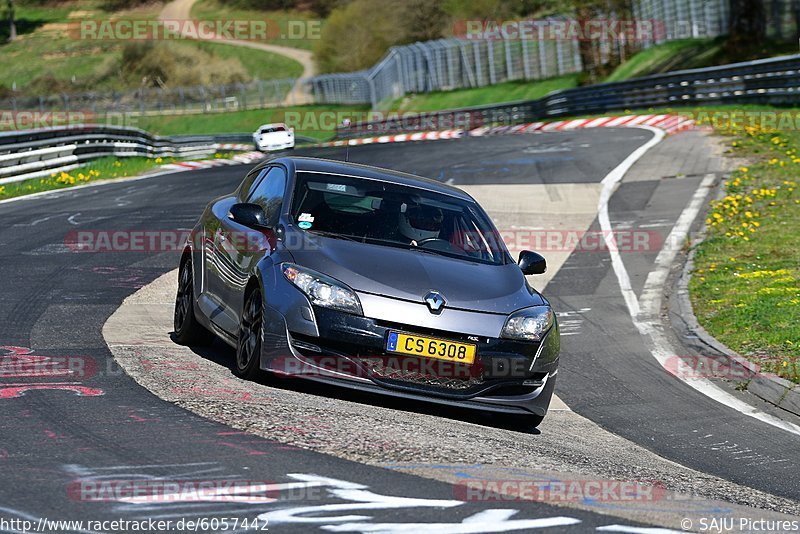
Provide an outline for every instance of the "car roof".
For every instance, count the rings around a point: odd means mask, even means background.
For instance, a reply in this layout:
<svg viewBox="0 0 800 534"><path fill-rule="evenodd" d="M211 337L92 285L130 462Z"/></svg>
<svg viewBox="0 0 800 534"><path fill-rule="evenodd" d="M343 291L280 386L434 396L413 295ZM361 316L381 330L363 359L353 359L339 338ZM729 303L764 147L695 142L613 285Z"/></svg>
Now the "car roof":
<svg viewBox="0 0 800 534"><path fill-rule="evenodd" d="M474 201L470 195L460 189L435 180L403 172L362 164L310 157L281 157L269 161L268 163L281 163L286 164L290 162L297 172L307 171L324 172L335 174L342 174L379 180L389 183L419 188L452 196L467 200Z"/></svg>

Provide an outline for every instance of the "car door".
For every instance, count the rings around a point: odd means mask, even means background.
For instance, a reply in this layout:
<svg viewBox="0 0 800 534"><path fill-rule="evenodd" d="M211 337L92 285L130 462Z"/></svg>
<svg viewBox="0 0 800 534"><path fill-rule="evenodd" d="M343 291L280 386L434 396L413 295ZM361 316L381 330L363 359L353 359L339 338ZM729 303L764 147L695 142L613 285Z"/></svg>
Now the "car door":
<svg viewBox="0 0 800 534"><path fill-rule="evenodd" d="M242 307L245 287L258 262L272 254L276 236L272 232L256 230L241 225L225 216L220 222L220 227L215 238L215 246L218 256L218 267L220 271L218 293L231 314L235 317L237 325ZM276 165L266 168L263 176L259 177L255 186L243 200L248 203L258 204L264 209L268 224L272 228L277 227L286 186L287 172L283 166Z"/></svg>
<svg viewBox="0 0 800 534"><path fill-rule="evenodd" d="M216 306L221 305L224 295L223 289L225 285L222 280L227 274L219 246L222 233L222 223L228 219L230 206L238 202L244 202L254 190L260 179L266 175L270 168L257 167L248 172L239 189L235 195L217 200L211 205L211 216L204 221L202 237L202 253L204 278L201 285L201 292L212 299Z"/></svg>

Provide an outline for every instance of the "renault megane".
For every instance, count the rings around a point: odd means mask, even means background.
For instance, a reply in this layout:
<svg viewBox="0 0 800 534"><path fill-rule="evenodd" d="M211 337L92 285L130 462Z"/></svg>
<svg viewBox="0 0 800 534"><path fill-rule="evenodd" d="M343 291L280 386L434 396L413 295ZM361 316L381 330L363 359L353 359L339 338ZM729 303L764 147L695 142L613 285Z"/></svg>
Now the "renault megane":
<svg viewBox="0 0 800 534"><path fill-rule="evenodd" d="M549 302L528 283L526 276L545 272L545 259L535 252L523 251L515 263L487 214L467 192L427 178L363 165L310 158L278 158L256 166L232 194L213 200L205 209L181 257L174 323L176 341L186 344L206 344L216 336L236 348L235 374L249 380L266 371L408 398L524 416L537 426L547 412L556 379L560 346L557 320Z"/></svg>

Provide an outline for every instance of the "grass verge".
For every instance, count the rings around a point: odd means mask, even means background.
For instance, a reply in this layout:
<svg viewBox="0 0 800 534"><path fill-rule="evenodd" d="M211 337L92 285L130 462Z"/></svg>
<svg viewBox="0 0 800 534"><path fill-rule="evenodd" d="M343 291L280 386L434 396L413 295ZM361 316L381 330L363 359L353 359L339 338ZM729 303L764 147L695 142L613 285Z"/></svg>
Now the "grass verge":
<svg viewBox="0 0 800 534"><path fill-rule="evenodd" d="M74 169L70 171L54 173L49 176L0 185L0 200L46 191L61 189L96 181L136 176L163 164L172 163L179 160L172 158L164 158L128 157L124 158L106 157L95 160L83 167Z"/></svg>
<svg viewBox="0 0 800 534"><path fill-rule="evenodd" d="M397 100L391 104L390 109L398 111L431 111L492 104L522 100L538 99L553 91L571 88L576 86L578 81L578 75L569 75L541 81L518 81L477 88L409 95Z"/></svg>
<svg viewBox="0 0 800 534"><path fill-rule="evenodd" d="M637 53L617 67L605 81L614 82L674 70L690 68L701 65L706 55L716 55L723 44L710 39L684 39L668 42L648 48Z"/></svg>
<svg viewBox="0 0 800 534"><path fill-rule="evenodd" d="M800 195L797 190L798 174L800 170L800 131L762 127L758 125L732 128L728 125L715 128L730 144L730 152L752 162L748 166L739 168L724 185L723 198L712 201L707 221L708 235L696 250L694 272L689 285L691 301L699 321L717 339L760 366L762 372L773 373L800 384L800 247ZM798 110L763 110L768 112L798 116Z"/></svg>
<svg viewBox="0 0 800 534"><path fill-rule="evenodd" d="M279 108L270 108L259 110L254 110L185 116L153 116L137 117L135 126L158 135L172 135L253 132L260 125L273 122L287 122L294 128L297 135L308 137L321 141L329 140L333 137L336 124L349 115L362 116L370 107L366 105L343 106L327 105L313 105Z"/></svg>

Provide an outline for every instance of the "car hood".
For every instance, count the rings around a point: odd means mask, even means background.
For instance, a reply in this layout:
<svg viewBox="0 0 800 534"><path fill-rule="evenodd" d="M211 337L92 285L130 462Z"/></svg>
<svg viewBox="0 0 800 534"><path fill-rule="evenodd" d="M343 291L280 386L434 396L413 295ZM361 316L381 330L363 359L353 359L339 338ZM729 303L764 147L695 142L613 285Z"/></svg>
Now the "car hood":
<svg viewBox="0 0 800 534"><path fill-rule="evenodd" d="M416 251L312 235L305 232L293 233L299 246L289 247L296 263L337 279L357 291L422 303L426 293L434 290L443 295L449 308L495 313L509 313L525 307L545 304L544 299L529 287L517 264L491 265L477 263Z"/></svg>

